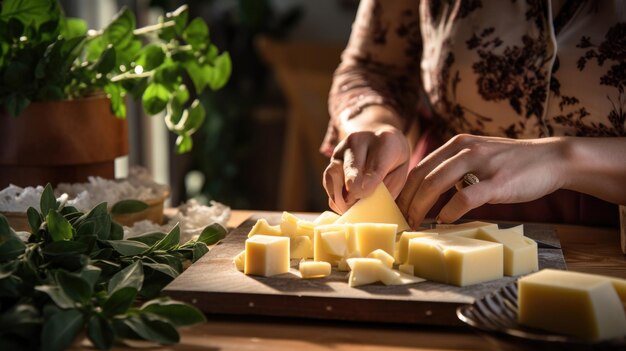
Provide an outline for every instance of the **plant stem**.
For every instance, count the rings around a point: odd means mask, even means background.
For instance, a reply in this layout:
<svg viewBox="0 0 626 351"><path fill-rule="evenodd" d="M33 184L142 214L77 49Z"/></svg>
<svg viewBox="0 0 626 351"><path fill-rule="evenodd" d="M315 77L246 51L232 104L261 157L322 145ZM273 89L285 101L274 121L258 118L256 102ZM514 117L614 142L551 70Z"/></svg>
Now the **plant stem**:
<svg viewBox="0 0 626 351"><path fill-rule="evenodd" d="M164 28L171 27L175 25L175 21L171 20L169 21L144 27L136 29L133 32L134 35L142 35L150 33Z"/></svg>
<svg viewBox="0 0 626 351"><path fill-rule="evenodd" d="M109 80L112 82L115 82L128 79L132 79L149 77L153 75L153 71L146 71L148 72L143 72L139 74L130 72L123 73L113 77Z"/></svg>

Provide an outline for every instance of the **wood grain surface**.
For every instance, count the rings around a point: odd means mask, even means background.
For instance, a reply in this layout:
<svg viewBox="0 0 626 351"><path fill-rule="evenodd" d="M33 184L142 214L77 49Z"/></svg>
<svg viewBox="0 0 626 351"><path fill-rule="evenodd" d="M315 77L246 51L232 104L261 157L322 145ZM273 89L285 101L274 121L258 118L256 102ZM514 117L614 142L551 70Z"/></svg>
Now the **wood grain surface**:
<svg viewBox="0 0 626 351"><path fill-rule="evenodd" d="M192 303L205 313L216 314L255 315L360 321L402 323L416 323L432 325L461 325L455 313L457 307L470 302L515 281L514 276L464 287L460 287L428 281L423 283L399 286L387 286L376 284L354 288L348 287L346 273L334 270L329 277L322 279L301 279L297 270L298 260L293 260L290 273L272 277L247 276L236 270L233 264L233 258L244 249L244 244L248 232L258 218L262 217L273 223L280 222L280 214L275 213L252 217L230 233L228 237L166 287L164 293L176 299ZM565 262L561 250L539 248L540 268L552 268L565 269ZM560 246L556 233L548 227L533 225L525 228L525 234L531 238L535 236Z"/></svg>

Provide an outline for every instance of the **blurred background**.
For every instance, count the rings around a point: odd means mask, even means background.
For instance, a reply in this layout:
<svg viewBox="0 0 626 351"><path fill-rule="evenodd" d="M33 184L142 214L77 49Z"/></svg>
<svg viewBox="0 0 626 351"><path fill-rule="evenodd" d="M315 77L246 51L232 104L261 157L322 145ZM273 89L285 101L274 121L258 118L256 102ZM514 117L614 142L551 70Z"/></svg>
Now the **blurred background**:
<svg viewBox="0 0 626 351"><path fill-rule="evenodd" d="M211 39L220 49L229 51L233 62L232 77L225 88L215 93L210 92L200 97L208 116L201 130L194 135L194 146L191 153L179 156L174 150L174 137L167 131L162 118L144 116L141 105L128 101L130 155L117 161L116 172L124 176L128 165L142 165L149 169L157 181L172 186L170 206L175 206L192 197L204 203L215 200L237 209L320 211L327 209L327 198L322 187L321 177L328 160L317 152L328 123L327 98L333 72L339 62L339 55L347 42L359 0L201 0L189 1L167 0L61 0L66 15L86 19L92 29L102 29L122 6L127 6L136 13L138 27L156 22L159 16L184 4L190 7L190 18L203 17L209 25Z"/></svg>

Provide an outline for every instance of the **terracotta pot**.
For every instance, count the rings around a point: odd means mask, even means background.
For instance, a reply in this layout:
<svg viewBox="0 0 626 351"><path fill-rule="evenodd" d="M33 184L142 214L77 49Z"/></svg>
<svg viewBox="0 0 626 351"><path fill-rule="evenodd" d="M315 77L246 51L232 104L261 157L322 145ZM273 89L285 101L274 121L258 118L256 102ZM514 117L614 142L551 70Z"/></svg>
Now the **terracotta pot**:
<svg viewBox="0 0 626 351"><path fill-rule="evenodd" d="M114 178L114 158L128 154L128 138L127 121L115 117L110 110L110 102L105 96L76 100L37 102L31 103L19 117L13 117L4 111L0 111L0 139L2 143L0 150L0 190L12 183L19 186L44 185L49 182L55 185L61 182L86 182L88 176L98 176L110 179Z"/></svg>

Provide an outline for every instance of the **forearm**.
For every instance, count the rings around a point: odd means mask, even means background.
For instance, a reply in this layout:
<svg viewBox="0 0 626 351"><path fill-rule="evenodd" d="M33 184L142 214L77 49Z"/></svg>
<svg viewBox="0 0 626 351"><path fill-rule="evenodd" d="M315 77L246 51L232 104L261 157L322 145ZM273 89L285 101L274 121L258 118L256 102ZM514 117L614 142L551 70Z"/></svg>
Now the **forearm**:
<svg viewBox="0 0 626 351"><path fill-rule="evenodd" d="M626 137L608 138L572 137L563 139L566 151L564 172L563 177L564 181L563 188L585 193L616 204L626 205Z"/></svg>

